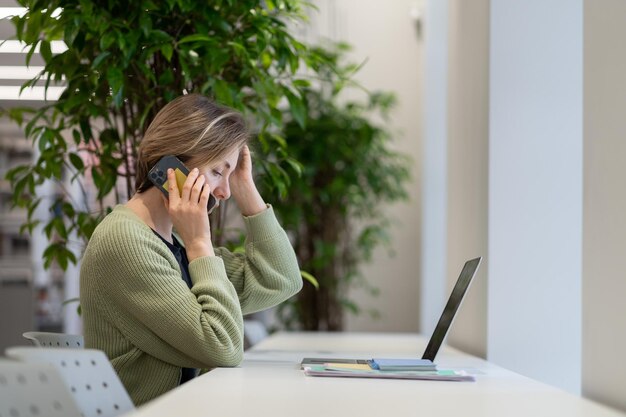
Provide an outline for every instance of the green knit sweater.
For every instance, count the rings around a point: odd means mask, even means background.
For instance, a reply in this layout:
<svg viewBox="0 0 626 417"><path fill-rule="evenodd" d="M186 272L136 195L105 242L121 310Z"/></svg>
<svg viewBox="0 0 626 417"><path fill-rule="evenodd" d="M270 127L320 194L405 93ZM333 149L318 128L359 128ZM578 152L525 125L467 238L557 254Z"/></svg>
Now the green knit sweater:
<svg viewBox="0 0 626 417"><path fill-rule="evenodd" d="M283 229L279 225L271 207L259 214L244 218L247 234L244 253L232 253L223 248L215 248L216 256L202 257L189 262L189 271L193 285L190 290L181 277L179 264L170 250L134 212L123 206L117 206L97 227L88 244L81 263L80 282L80 298L83 316L85 345L105 352L136 405L142 404L177 386L180 380L182 367L205 368L238 366L243 356L243 315L274 306L298 292L302 286L302 279L294 252Z"/></svg>

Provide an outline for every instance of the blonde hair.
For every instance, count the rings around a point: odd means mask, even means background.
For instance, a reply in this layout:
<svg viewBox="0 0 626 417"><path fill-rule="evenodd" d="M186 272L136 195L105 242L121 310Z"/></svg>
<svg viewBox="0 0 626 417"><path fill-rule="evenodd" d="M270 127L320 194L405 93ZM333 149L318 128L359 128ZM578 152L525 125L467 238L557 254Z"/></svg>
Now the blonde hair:
<svg viewBox="0 0 626 417"><path fill-rule="evenodd" d="M239 112L219 105L208 98L199 94L189 94L177 98L162 108L151 123L146 132L138 148L138 157L136 167L136 178L135 185L138 193L148 190L154 185L148 180L148 172L163 156L174 155L190 168L214 164L236 149L240 149L247 142L249 135L248 127L243 117ZM194 166L188 166L192 161Z"/></svg>

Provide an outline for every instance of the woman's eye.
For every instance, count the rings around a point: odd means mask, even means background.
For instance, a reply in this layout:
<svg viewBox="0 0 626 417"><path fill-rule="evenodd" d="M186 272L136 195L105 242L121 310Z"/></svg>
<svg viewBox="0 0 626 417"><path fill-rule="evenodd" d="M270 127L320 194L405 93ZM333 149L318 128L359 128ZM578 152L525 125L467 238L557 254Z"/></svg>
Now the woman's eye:
<svg viewBox="0 0 626 417"><path fill-rule="evenodd" d="M219 171L215 170L212 171L213 175L218 176L222 176L222 175Z"/></svg>

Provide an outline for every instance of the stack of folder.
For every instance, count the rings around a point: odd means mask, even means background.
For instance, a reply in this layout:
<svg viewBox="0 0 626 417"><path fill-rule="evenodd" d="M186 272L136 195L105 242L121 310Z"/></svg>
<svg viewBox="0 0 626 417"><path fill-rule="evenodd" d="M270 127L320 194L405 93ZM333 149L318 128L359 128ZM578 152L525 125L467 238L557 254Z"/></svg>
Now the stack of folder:
<svg viewBox="0 0 626 417"><path fill-rule="evenodd" d="M304 367L304 372L306 376L333 377L372 378L397 379L431 380L448 381L475 381L474 377L463 371L447 370L438 370L435 364L429 360L413 359L396 359L376 358L371 360L366 364L344 363L326 363L322 365L308 365Z"/></svg>

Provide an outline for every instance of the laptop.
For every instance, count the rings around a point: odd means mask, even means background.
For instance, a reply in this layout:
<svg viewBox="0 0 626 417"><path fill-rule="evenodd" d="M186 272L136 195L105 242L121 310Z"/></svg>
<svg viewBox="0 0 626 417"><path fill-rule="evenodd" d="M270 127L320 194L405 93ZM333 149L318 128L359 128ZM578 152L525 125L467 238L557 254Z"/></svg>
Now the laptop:
<svg viewBox="0 0 626 417"><path fill-rule="evenodd" d="M427 346L422 356L422 359L429 360L433 363L465 295L477 271L483 257L479 257L467 261L463 268L431 337ZM370 364L372 359L347 359L325 358L304 358L301 363L302 367L314 365L322 365L326 363L341 363L364 364Z"/></svg>

